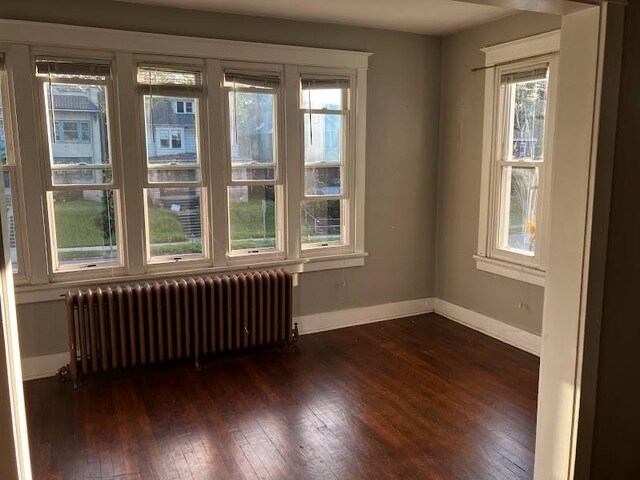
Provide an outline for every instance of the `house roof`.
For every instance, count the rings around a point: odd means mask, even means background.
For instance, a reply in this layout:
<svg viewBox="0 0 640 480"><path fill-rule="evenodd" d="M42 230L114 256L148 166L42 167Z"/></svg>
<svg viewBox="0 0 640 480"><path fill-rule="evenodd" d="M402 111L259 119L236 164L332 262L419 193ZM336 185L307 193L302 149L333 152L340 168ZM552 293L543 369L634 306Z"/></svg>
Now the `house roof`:
<svg viewBox="0 0 640 480"><path fill-rule="evenodd" d="M90 111L95 112L99 110L98 107L85 96L81 95L53 95L54 110L84 111Z"/></svg>

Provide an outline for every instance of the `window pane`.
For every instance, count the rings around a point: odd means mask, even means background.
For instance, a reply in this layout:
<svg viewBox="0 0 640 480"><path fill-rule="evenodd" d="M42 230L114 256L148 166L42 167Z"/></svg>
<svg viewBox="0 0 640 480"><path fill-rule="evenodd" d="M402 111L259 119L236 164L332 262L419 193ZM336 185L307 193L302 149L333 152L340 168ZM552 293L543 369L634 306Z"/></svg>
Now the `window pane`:
<svg viewBox="0 0 640 480"><path fill-rule="evenodd" d="M47 106L47 123L50 136L50 153L52 165L56 165L69 163L69 158L82 158L86 164L110 164L107 94L107 88L103 85L92 85L65 83L54 83L44 82L45 101Z"/></svg>
<svg viewBox="0 0 640 480"><path fill-rule="evenodd" d="M271 248L276 248L276 217L275 186L238 186L228 188L229 200L229 211L230 245L231 250Z"/></svg>
<svg viewBox="0 0 640 480"><path fill-rule="evenodd" d="M341 167L305 167L305 195L309 196L322 195L339 195L342 193L341 184Z"/></svg>
<svg viewBox="0 0 640 480"><path fill-rule="evenodd" d="M505 220L502 248L514 249L530 255L534 255L536 232L536 204L538 188L538 168L504 167L503 172L504 176L503 183L505 190L504 210L501 217Z"/></svg>
<svg viewBox="0 0 640 480"><path fill-rule="evenodd" d="M190 182L200 182L201 178L199 169L150 169L148 173L149 181L151 183Z"/></svg>
<svg viewBox="0 0 640 480"><path fill-rule="evenodd" d="M342 200L320 200L318 201L308 201L302 203L302 214L301 218L302 232L301 240L303 246L311 244L333 245L342 243L341 211L342 207Z"/></svg>
<svg viewBox="0 0 640 480"><path fill-rule="evenodd" d="M528 81L508 85L513 99L511 117L511 147L508 156L509 160L543 161L544 152L545 119L547 98L547 79Z"/></svg>
<svg viewBox="0 0 640 480"><path fill-rule="evenodd" d="M15 220L12 197L10 173L5 170L3 174L4 188L4 194L5 206L7 210L7 217L9 237L10 257L11 257L12 269L14 273L18 272L18 265L17 248L16 237ZM0 130L2 127L1 120L0 122Z"/></svg>
<svg viewBox="0 0 640 480"><path fill-rule="evenodd" d="M52 172L53 185L90 185L109 184L113 181L111 169L73 169L55 170L55 168Z"/></svg>
<svg viewBox="0 0 640 480"><path fill-rule="evenodd" d="M114 194L112 190L80 190L68 192L53 192L53 209L58 261L60 266L111 262L117 262L119 257L116 227L117 223L114 202Z"/></svg>
<svg viewBox="0 0 640 480"><path fill-rule="evenodd" d="M4 127L4 114L2 92L2 88L0 88L0 163L3 168L4 194L5 205L7 212L7 217L9 234L10 254L12 265L12 269L15 274L18 270L18 264L15 225L15 219L14 215L11 185L11 179L8 164L7 144L6 133Z"/></svg>
<svg viewBox="0 0 640 480"><path fill-rule="evenodd" d="M160 67L148 66L150 67L139 67L137 74L137 83L145 85L164 85L187 86L197 86L202 84L202 73L197 71L174 70L166 68L164 69Z"/></svg>
<svg viewBox="0 0 640 480"><path fill-rule="evenodd" d="M276 160L274 134L274 95L270 93L256 93L240 92L234 93L232 90L229 94L229 115L231 160L233 166L240 166L248 164L274 164Z"/></svg>
<svg viewBox="0 0 640 480"><path fill-rule="evenodd" d="M232 179L235 181L254 181L273 180L275 177L275 167L233 167L232 172Z"/></svg>
<svg viewBox="0 0 640 480"><path fill-rule="evenodd" d="M326 114L314 114L304 113L304 152L305 164L320 163L340 163L342 158L342 137L343 119L342 115Z"/></svg>
<svg viewBox="0 0 640 480"><path fill-rule="evenodd" d="M192 113L184 113L185 99L180 97L144 95L146 134L147 157L149 165L199 165L198 147L199 143L198 120L198 99L189 99L193 104Z"/></svg>
<svg viewBox="0 0 640 480"><path fill-rule="evenodd" d="M149 237L151 257L162 256L169 256L173 257L190 254L202 254L202 227L201 188L188 187L190 188L169 188L147 189L147 196Z"/></svg>
<svg viewBox="0 0 640 480"><path fill-rule="evenodd" d="M303 108L319 109L340 110L343 108L342 104L343 90L340 88L314 88L313 83L309 84L303 83L302 98L302 102ZM311 88L307 87L311 84Z"/></svg>

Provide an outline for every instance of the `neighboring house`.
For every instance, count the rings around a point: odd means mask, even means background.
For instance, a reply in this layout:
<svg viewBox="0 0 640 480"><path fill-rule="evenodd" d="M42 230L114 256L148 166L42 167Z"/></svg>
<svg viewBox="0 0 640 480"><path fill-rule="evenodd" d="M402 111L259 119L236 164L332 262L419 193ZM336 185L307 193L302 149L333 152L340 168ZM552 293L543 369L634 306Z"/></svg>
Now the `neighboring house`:
<svg viewBox="0 0 640 480"><path fill-rule="evenodd" d="M197 142L195 118L195 110L196 106L192 100L169 97L153 97L153 109L147 109L146 130L148 159L150 164L159 163L193 163L197 157Z"/></svg>

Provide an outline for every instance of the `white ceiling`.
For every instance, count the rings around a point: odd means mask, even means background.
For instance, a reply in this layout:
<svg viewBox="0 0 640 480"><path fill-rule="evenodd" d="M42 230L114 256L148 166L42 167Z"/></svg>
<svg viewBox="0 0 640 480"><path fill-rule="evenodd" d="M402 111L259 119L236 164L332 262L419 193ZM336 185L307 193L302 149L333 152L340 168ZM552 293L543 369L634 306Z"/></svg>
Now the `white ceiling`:
<svg viewBox="0 0 640 480"><path fill-rule="evenodd" d="M508 9L450 0L119 0L121 1L212 11L320 22L345 24L434 35L444 35L508 15L514 11Z"/></svg>

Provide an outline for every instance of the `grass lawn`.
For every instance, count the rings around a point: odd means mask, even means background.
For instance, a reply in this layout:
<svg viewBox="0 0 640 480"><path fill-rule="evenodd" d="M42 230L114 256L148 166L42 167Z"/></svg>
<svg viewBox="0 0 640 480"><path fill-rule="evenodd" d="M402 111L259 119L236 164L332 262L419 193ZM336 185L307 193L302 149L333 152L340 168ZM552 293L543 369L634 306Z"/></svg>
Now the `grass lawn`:
<svg viewBox="0 0 640 480"><path fill-rule="evenodd" d="M55 207L57 242L59 248L102 246L109 243L105 238L102 215L103 207L101 202L81 199L63 201L56 202ZM173 212L156 209L150 209L151 243L159 243L186 242L190 239L183 232L178 216Z"/></svg>
<svg viewBox="0 0 640 480"><path fill-rule="evenodd" d="M109 242L105 239L102 216L103 206L101 202L82 199L56 201L55 207L57 242L59 248L103 246ZM230 208L232 248L237 249L263 247L275 247L275 202L267 202L264 220L261 200L252 200L246 203L233 203ZM153 254L174 254L200 252L203 248L199 242L190 240L183 231L177 213L159 209L149 209L150 234ZM162 245L162 244L183 242L183 245ZM88 257L94 256L95 252L87 252ZM75 251L72 257L78 257L79 252Z"/></svg>

